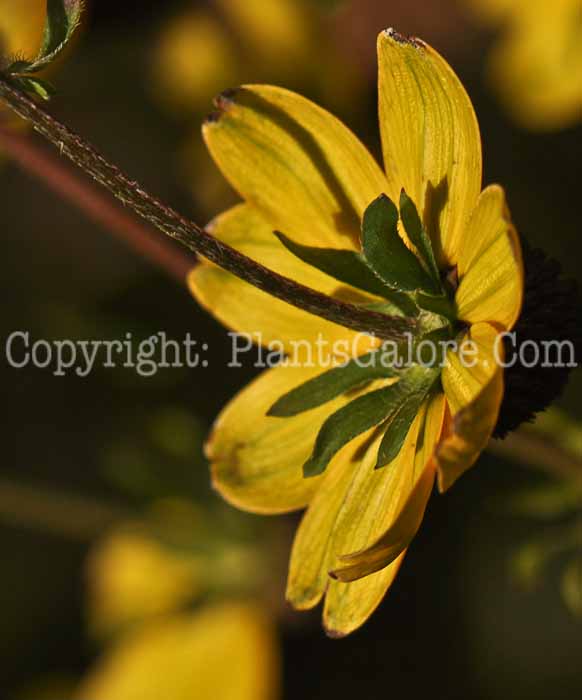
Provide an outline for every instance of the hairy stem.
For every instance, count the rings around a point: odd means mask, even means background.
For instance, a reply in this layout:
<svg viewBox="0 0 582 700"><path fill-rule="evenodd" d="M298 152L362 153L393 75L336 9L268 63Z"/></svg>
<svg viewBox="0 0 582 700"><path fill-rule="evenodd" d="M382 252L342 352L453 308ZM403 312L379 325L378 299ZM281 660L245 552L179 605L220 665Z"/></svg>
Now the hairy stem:
<svg viewBox="0 0 582 700"><path fill-rule="evenodd" d="M414 332L416 325L414 319L392 317L329 297L281 275L252 260L214 237L205 230L182 216L144 190L139 184L128 177L116 166L105 159L95 148L53 117L4 77L0 76L0 98L17 114L32 124L35 130L57 146L61 154L66 156L143 219L170 237L229 272L269 294L301 309L352 330L373 334L382 339L401 341L406 332Z"/></svg>

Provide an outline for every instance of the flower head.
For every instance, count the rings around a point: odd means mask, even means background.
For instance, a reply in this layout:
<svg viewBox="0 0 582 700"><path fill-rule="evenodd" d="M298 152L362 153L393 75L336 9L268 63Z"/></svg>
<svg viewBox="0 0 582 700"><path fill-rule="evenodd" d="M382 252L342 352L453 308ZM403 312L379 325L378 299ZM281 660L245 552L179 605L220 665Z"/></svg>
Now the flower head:
<svg viewBox="0 0 582 700"><path fill-rule="evenodd" d="M466 364L456 349L449 349L443 368L414 366L402 374L391 369L367 372L352 363L328 370L338 340L352 347L357 358L374 354L380 343L324 321L274 299L206 262L191 272L190 286L197 299L225 324L239 332L260 333L264 344L279 340L292 361L265 372L230 403L218 418L207 447L216 488L233 504L257 513L280 513L307 507L293 546L287 592L288 599L299 610L315 606L325 595L324 624L330 635L344 636L362 624L377 606L394 579L407 548L419 528L435 479L443 492L476 461L495 428L503 395L499 334L513 327L521 311L523 284L521 248L500 186L483 189L480 132L470 99L448 64L430 46L388 30L378 37L380 126L385 168L384 172L354 135L332 115L297 94L275 87L252 84L218 97L218 110L204 125L204 136L214 160L245 201L211 223L214 235L275 270L331 296L342 297L396 314L415 316L427 332L474 341L474 361ZM312 366L304 358L323 335L331 349Z"/></svg>

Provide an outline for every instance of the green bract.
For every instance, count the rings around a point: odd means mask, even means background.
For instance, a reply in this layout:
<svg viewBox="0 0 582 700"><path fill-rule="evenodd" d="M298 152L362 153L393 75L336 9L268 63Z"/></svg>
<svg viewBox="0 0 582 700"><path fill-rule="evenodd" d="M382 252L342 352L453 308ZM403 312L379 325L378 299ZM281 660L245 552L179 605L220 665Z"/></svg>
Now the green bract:
<svg viewBox="0 0 582 700"><path fill-rule="evenodd" d="M403 313L408 316L415 315L419 312L413 302L404 295L386 284L374 271L364 255L355 251L314 247L302 245L291 240L279 231L274 233L287 249L302 261L318 269L339 281L371 294L384 298L394 307L389 310L384 309L386 314Z"/></svg>
<svg viewBox="0 0 582 700"><path fill-rule="evenodd" d="M402 372L401 378L393 384L361 395L331 415L323 424L318 434L312 454L303 467L305 477L315 476L323 472L331 459L343 446L362 433L386 421L390 438L384 438L379 450L376 468L384 466L394 459L398 454L418 409L439 377L439 369L414 366Z"/></svg>
<svg viewBox="0 0 582 700"><path fill-rule="evenodd" d="M13 83L26 92L33 94L47 100L54 92L49 83L33 75L49 66L59 55L69 42L79 24L83 8L83 0L47 0L47 12L43 34L42 43L38 55L33 60L19 59L10 63L4 71L5 75L10 78Z"/></svg>
<svg viewBox="0 0 582 700"><path fill-rule="evenodd" d="M426 340L437 347L439 341L450 339L454 332L454 306L444 288L431 243L414 203L402 189L399 208L383 193L365 209L362 225L362 252L306 246L293 241L280 232L275 233L285 247L299 259L344 283L386 300L370 302L369 306L389 315L395 313L418 316L420 331L410 344L421 349L415 363L405 367L398 361L403 347L390 354L385 348L380 348L331 369L295 388L278 399L268 411L269 416L290 417L319 406L347 392L361 389L374 380L395 378L396 382L357 397L330 416L321 427L311 456L304 465L304 476L312 476L322 473L338 450L354 438L369 429L384 424L385 433L378 450L376 469L388 465L397 457L413 422L428 394L439 378L441 355L437 353L425 363L422 351L422 341ZM400 219L407 237L417 253L407 246L398 229Z"/></svg>
<svg viewBox="0 0 582 700"><path fill-rule="evenodd" d="M365 256L370 266L382 280L392 288L401 291L409 292L419 290L429 293L437 293L441 290L438 280L431 277L418 258L406 245L398 230L399 213L395 204L385 195L381 195L369 205L364 214L362 229L362 245Z"/></svg>

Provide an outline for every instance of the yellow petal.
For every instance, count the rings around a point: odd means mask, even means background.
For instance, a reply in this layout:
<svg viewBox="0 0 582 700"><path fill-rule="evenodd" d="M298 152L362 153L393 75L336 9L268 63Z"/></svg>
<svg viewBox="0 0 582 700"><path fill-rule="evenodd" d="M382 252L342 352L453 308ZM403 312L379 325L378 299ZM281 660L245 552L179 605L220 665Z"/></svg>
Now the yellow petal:
<svg viewBox="0 0 582 700"><path fill-rule="evenodd" d="M362 144L339 120L307 99L284 89L268 86L245 86L220 97L217 102L221 110L204 125L204 137L211 153L225 176L246 201L254 205L265 216L272 228L280 230L294 240L305 244L334 247L353 247L357 245L362 214L370 202L387 188L382 171Z"/></svg>
<svg viewBox="0 0 582 700"><path fill-rule="evenodd" d="M226 603L206 608L193 615L178 616L145 625L136 632L125 637L102 658L81 685L75 697L96 700L187 700L211 698L234 700L272 700L278 696L279 676L279 662L276 637L265 614L254 605Z"/></svg>
<svg viewBox="0 0 582 700"><path fill-rule="evenodd" d="M424 221L431 235L441 264L454 264L466 225L481 189L482 161L479 127L470 99L452 69L436 51L418 40L408 40L389 29L378 37L379 84L379 112L385 167L390 184L390 195L395 198L403 186L422 212Z"/></svg>
<svg viewBox="0 0 582 700"><path fill-rule="evenodd" d="M321 599L329 582L328 572L332 565L333 558L332 541L336 522L354 474L361 466L358 462L358 452L370 438L370 432L349 444L337 454L328 466L323 477L316 477L321 481L307 511L304 515L295 537L290 561L286 595L288 601L297 609L302 610L314 607ZM366 463L368 468L374 468L370 458ZM375 440L376 450L379 443Z"/></svg>
<svg viewBox="0 0 582 700"><path fill-rule="evenodd" d="M505 193L501 187L494 185L485 189L481 194L463 238L458 257L458 271L460 282L455 297L459 318L473 324L485 321L498 324L510 331L520 315L523 298L524 276L521 246L506 203Z"/></svg>
<svg viewBox="0 0 582 700"><path fill-rule="evenodd" d="M447 353L447 364L442 373L442 382L450 412L445 431L446 437L439 446L437 452L438 482L440 491L444 492L469 468L473 465L487 444L496 425L503 396L503 371L499 366L504 361L503 344L498 331L489 324L481 323L471 327L465 340L473 341L476 353L463 356L452 352Z"/></svg>
<svg viewBox="0 0 582 700"><path fill-rule="evenodd" d="M460 352L448 351L446 359L446 364L442 372L442 383L451 410L454 415L474 401L484 388L490 382L498 367L503 361L503 343L500 334L494 327L487 323L480 323L472 326L459 343Z"/></svg>
<svg viewBox="0 0 582 700"><path fill-rule="evenodd" d="M296 386L321 373L321 368L279 367L267 371L249 385L231 401L218 417L207 445L207 454L212 463L213 484L226 500L242 509L258 513L281 513L305 507L321 485L322 477L303 478L302 466L310 455L319 429L326 418L347 401L341 397L322 406L289 418L266 417L266 413L275 401Z"/></svg>
<svg viewBox="0 0 582 700"><path fill-rule="evenodd" d="M327 635L333 638L341 638L350 634L366 622L382 601L397 575L406 553L406 549L389 565L381 570L366 577L349 583L331 580L326 595L323 614L323 623Z"/></svg>
<svg viewBox="0 0 582 700"><path fill-rule="evenodd" d="M369 517L376 516L378 523L370 530L367 538L360 538L359 543L366 543L360 553L349 559L359 570L346 568L347 579L360 575L365 577L346 583L340 580L331 582L327 591L324 610L324 624L328 634L334 637L346 636L363 624L378 606L394 579L403 560L408 545L416 533L421 522L434 480L435 471L432 456L443 425L445 401L442 394L432 399L424 415L419 414L416 428L417 433L410 447L414 453L404 457L400 465L391 465L388 469L397 468L402 472L397 483L391 484L391 493L386 493L378 511ZM384 516L383 505L388 506L388 517ZM360 519L368 520L368 509ZM351 537L352 542L357 546L358 539ZM341 576L341 568L334 573ZM348 563L342 556L342 565ZM418 425L422 426L418 434Z"/></svg>
<svg viewBox="0 0 582 700"><path fill-rule="evenodd" d="M434 481L435 469L433 454L441 433L444 419L445 399L442 393L434 397L423 409L427 414L419 416L421 427L417 440L410 445L415 454L412 458L404 456L405 461L398 464L400 484L391 488L395 492L396 510L386 531L370 545L359 551L340 557L340 567L334 571L334 576L344 582L353 581L378 571L392 563L408 546L419 529Z"/></svg>
<svg viewBox="0 0 582 700"><path fill-rule="evenodd" d="M326 356L338 340L350 347L353 342L359 353L364 351L372 344L361 336L342 327L300 310L261 291L247 283L211 264L204 262L192 270L189 279L189 286L197 301L224 324L239 333L251 335L254 343L267 346L271 343L282 343L282 349L289 355L296 356L315 343L324 339L327 344L322 350ZM216 218L209 227L213 235L273 270L330 296L336 291L339 285L337 281L296 258L283 246L273 233L273 229L257 211L248 205L242 204L235 207ZM344 349L339 345L340 352Z"/></svg>
<svg viewBox="0 0 582 700"><path fill-rule="evenodd" d="M447 437L443 439L437 450L436 458L438 470L438 485L441 492L445 491L468 469L473 465L486 446L496 425L503 396L503 370L498 370L489 383L474 401L459 411L449 420L445 430Z"/></svg>
<svg viewBox="0 0 582 700"><path fill-rule="evenodd" d="M400 453L391 465L374 471L378 448L382 438L382 431L373 431L359 438L340 453L328 468L326 474L303 519L296 535L291 558L286 598L298 609L310 608L317 604L327 589L324 611L324 625L331 636L343 636L362 624L378 605L395 576L401 561L401 556L387 567L363 580L347 584L333 581L329 578L329 572L337 567L339 555L369 546L387 529L401 510L413 487L411 469L406 467L413 465L419 429L423 419L424 408L413 424ZM441 396L441 417L443 403Z"/></svg>

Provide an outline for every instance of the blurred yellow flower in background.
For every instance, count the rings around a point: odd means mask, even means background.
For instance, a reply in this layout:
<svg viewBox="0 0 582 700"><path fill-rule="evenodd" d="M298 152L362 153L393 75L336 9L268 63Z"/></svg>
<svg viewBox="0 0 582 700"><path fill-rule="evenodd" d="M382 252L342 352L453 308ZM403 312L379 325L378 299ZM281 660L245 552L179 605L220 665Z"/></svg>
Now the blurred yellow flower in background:
<svg viewBox="0 0 582 700"><path fill-rule="evenodd" d="M114 531L100 541L92 553L89 563L90 598L89 615L90 628L95 635L102 636L148 618L170 612L194 599L199 593L199 562L195 557L168 552L154 536L135 525Z"/></svg>
<svg viewBox="0 0 582 700"><path fill-rule="evenodd" d="M118 526L95 545L88 561L88 619L93 634L108 641L105 651L81 683L75 698L96 700L189 700L208 698L215 700L277 700L279 686L279 652L274 623L258 601L263 566L256 546L250 544L245 548L227 538L212 539L202 524L213 519L210 509L198 510L188 502L171 500L156 503L147 519Z"/></svg>
<svg viewBox="0 0 582 700"><path fill-rule="evenodd" d="M0 0L0 57L10 59L16 57L34 58L40 47L46 11L46 0ZM0 104L0 115L11 125L23 126L24 122L16 117L11 111L6 117L3 113L8 111L4 106Z"/></svg>
<svg viewBox="0 0 582 700"><path fill-rule="evenodd" d="M0 0L0 55L9 56L16 55L31 58L35 56L40 46L46 10L46 0Z"/></svg>
<svg viewBox="0 0 582 700"><path fill-rule="evenodd" d="M275 79L298 89L312 93L333 105L353 109L366 85L358 80L357 69L335 43L326 27L327 13L306 0L217 0L204 8L185 3L183 8L171 17L159 35L153 61L152 94L156 101L181 120L190 120L195 131L184 147L181 160L181 168L187 181L192 183L191 191L198 206L208 213L228 204L231 194L224 180L218 177L200 140L197 126L213 96L226 85L237 85L250 79L268 82Z"/></svg>
<svg viewBox="0 0 582 700"><path fill-rule="evenodd" d="M278 658L276 642L271 625L264 612L254 604L230 602L209 605L192 614L188 612L158 620L151 620L127 635L107 651L82 684L75 696L80 700L275 700L278 696ZM142 585L150 585L146 578Z"/></svg>
<svg viewBox="0 0 582 700"><path fill-rule="evenodd" d="M405 38L390 30L378 37L380 124L385 174L355 136L332 115L294 92L265 85L249 85L224 93L217 100L218 111L205 124L204 137L215 162L245 201L218 217L210 226L213 235L277 271L330 296L338 293L366 304L355 282L340 288L336 279L295 256L272 233L276 229L311 251L326 248L367 252L359 227L371 209L382 205L382 192L397 202L403 188L420 210L419 228L431 237L435 253L431 270L438 286L445 278L453 280L450 292L459 324L454 332L471 339L477 346L477 361L471 367L452 352L442 373L442 388L428 385L404 434L401 450L377 470L374 466L385 435L390 433L390 418L382 403L366 423L362 401L398 386L393 379L379 378L349 405L351 386L298 413L272 414L273 403L283 396L323 374L326 359L277 367L267 371L231 401L218 418L206 449L212 463L214 484L230 503L256 513L280 513L308 507L294 541L287 590L288 599L298 610L314 607L325 595L324 624L330 636L344 636L360 626L375 609L394 580L405 551L419 528L436 477L443 492L476 461L495 428L503 395L503 375L495 349L500 329L511 329L519 316L524 289L520 242L512 224L502 188L493 185L482 191L482 160L479 127L469 96L445 60L422 41ZM294 360L294 342L312 347L322 337L332 342L340 338L351 348L356 334L277 300L212 265L203 262L190 275L190 285L197 300L226 325L242 333L262 332L262 343L279 340ZM321 436L339 432L334 420L354 405L350 420L360 426L334 450L326 473L304 479L301 466L314 462ZM388 227L382 229L389 258Z"/></svg>
<svg viewBox="0 0 582 700"><path fill-rule="evenodd" d="M490 59L490 78L517 121L529 128L543 130L559 129L582 123L582 0L469 0L478 15L485 21L501 28L502 34L492 52Z"/></svg>
<svg viewBox="0 0 582 700"><path fill-rule="evenodd" d="M197 8L175 16L167 24L158 40L154 76L157 93L162 100L176 109L190 111L203 103L218 81L229 80L236 66L235 50L220 21L209 13Z"/></svg>
<svg viewBox="0 0 582 700"><path fill-rule="evenodd" d="M181 114L205 109L209 99L225 84L239 84L252 75L262 80L275 76L291 85L314 88L337 103L357 87L356 75L345 56L333 45L328 32L323 31L327 14L304 0L217 0L205 9L188 6L169 20L159 37L153 65L155 98ZM343 80L337 82L338 73Z"/></svg>

